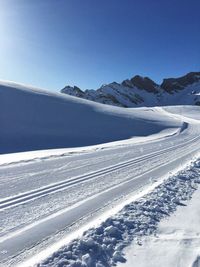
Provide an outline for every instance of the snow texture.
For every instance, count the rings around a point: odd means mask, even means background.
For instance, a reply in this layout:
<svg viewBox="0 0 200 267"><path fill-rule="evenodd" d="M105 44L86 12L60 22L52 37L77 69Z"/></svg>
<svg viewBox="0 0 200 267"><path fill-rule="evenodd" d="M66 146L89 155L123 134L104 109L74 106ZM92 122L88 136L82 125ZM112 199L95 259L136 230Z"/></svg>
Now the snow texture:
<svg viewBox="0 0 200 267"><path fill-rule="evenodd" d="M99 227L90 229L84 233L82 237L73 241L58 251L39 265L40 267L49 266L90 267L106 267L115 266L119 262L125 262L126 260L124 256L123 249L132 242L136 242L138 244L142 244L142 237L155 233L159 222L164 218L175 212L178 206L185 206L184 202L191 199L192 195L197 188L200 181L200 160L197 160L190 165L187 169L179 172L154 189L153 191L137 201L125 206L120 212L103 222ZM195 267L199 265L194 263Z"/></svg>

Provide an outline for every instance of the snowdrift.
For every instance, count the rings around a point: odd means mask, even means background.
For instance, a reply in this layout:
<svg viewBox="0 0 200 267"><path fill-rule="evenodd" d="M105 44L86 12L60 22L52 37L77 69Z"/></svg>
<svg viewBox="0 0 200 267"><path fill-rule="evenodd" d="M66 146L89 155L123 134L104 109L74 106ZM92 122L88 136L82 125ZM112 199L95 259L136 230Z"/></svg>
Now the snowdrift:
<svg viewBox="0 0 200 267"><path fill-rule="evenodd" d="M173 119L156 109L139 108L133 109L125 109L118 107L114 107L96 103L86 100L58 93L54 93L32 87L20 85L9 82L0 82L0 153L7 153L27 151L43 149L72 147L85 146L126 139L136 136L146 136L157 133L168 128L176 128L180 126L180 121Z"/></svg>

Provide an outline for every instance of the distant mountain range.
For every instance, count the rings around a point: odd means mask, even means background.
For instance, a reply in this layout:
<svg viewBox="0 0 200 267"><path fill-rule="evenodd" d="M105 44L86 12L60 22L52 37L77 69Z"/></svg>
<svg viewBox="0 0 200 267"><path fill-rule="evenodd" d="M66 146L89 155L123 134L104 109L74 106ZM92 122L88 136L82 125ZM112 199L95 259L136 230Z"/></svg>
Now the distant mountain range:
<svg viewBox="0 0 200 267"><path fill-rule="evenodd" d="M67 86L61 90L62 93L97 102L105 104L126 107L158 106L167 105L200 105L200 72L191 72L179 78L169 78L163 80L162 84L157 84L152 80L150 78L137 75L130 79L125 80L121 83L114 82L109 84L103 85L97 90L87 90L83 91L76 86L72 87L71 86Z"/></svg>

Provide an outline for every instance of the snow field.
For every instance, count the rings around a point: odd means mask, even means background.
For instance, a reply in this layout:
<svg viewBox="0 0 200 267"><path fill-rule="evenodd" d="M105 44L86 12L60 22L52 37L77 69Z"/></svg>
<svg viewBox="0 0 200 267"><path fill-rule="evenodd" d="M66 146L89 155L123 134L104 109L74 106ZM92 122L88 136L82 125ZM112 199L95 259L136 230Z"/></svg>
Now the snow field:
<svg viewBox="0 0 200 267"><path fill-rule="evenodd" d="M107 267L116 266L118 262L124 262L126 261L123 249L128 246L131 242L135 242L138 244L142 244L142 238L155 233L160 221L164 218L175 212L178 206L185 206L184 202L191 199L192 195L197 188L200 182L200 159L191 164L191 166L166 180L165 182L157 187L153 191L137 201L125 206L120 212L106 220L98 227L86 231L80 239L76 239L56 252L50 257L37 266L41 267L48 266L90 267Z"/></svg>

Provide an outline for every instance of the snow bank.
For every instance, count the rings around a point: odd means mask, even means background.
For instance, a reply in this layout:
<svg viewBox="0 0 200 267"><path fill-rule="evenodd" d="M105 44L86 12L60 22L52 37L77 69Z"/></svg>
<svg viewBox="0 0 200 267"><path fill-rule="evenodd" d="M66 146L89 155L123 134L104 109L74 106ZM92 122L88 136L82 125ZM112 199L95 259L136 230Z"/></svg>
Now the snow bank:
<svg viewBox="0 0 200 267"><path fill-rule="evenodd" d="M170 113L176 114L176 115L178 114L182 116L182 117L186 117L191 119L194 124L195 120L200 121L200 107L198 106L190 106L184 105L186 106L176 106L164 107L164 110L168 111Z"/></svg>
<svg viewBox="0 0 200 267"><path fill-rule="evenodd" d="M74 147L86 146L126 139L136 136L146 136L157 133L168 128L175 128L180 126L180 121L174 120L167 117L167 115L161 114L154 109L148 109L144 108L138 109L126 109L108 106L69 96L58 93L54 93L26 86L18 85L14 83L6 83L0 82L0 153L6 153L44 149Z"/></svg>
<svg viewBox="0 0 200 267"><path fill-rule="evenodd" d="M181 267L200 267L200 230L199 226L200 222L200 186L193 195L191 200L185 202L186 206L180 206L174 214L160 222L155 235L145 237L142 241L142 246L136 245L134 242L124 250L127 261L126 263L118 264L118 267L131 267L135 266L144 267L170 267L174 266Z"/></svg>
<svg viewBox="0 0 200 267"><path fill-rule="evenodd" d="M73 241L69 244L62 248L40 264L37 266L58 266L81 267L105 267L116 266L117 262L125 262L126 260L124 256L123 249L132 242L135 242L141 245L142 237L155 233L160 220L168 216L176 210L178 206L185 206L184 202L190 199L200 182L200 160L198 160L185 170L181 171L176 175L171 177L157 187L150 193L144 197L124 207L120 212L103 222L99 227L91 229L85 232L81 238Z"/></svg>

